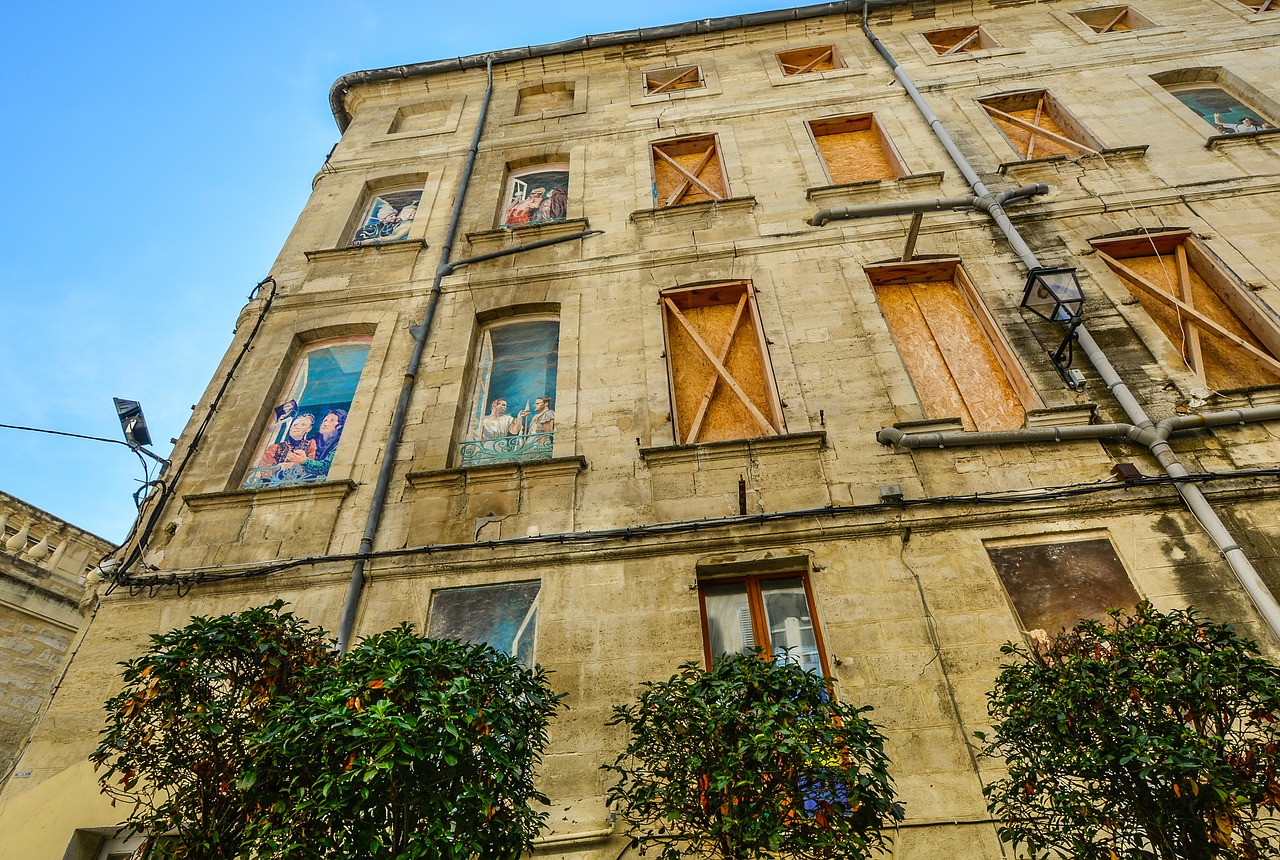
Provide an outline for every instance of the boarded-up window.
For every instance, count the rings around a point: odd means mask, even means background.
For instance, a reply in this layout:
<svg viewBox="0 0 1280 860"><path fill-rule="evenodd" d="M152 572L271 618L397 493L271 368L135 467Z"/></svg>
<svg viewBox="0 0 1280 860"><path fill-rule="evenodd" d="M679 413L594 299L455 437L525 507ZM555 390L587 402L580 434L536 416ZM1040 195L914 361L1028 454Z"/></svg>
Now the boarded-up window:
<svg viewBox="0 0 1280 860"><path fill-rule="evenodd" d="M809 126L832 183L837 184L898 178L909 174L901 157L873 114L858 115L811 121Z"/></svg>
<svg viewBox="0 0 1280 860"><path fill-rule="evenodd" d="M784 76L793 76L844 68L845 64L833 45L824 45L778 52L776 56Z"/></svg>
<svg viewBox="0 0 1280 860"><path fill-rule="evenodd" d="M1099 256L1120 278L1155 323L1181 353L1187 366L1213 389L1280 383L1280 325L1249 295L1232 272L1186 231L1168 231L1152 234L1091 241Z"/></svg>
<svg viewBox="0 0 1280 860"><path fill-rule="evenodd" d="M536 634L540 581L490 586L446 589L435 592L431 603L428 635L432 637L487 644L522 661L528 667L533 667L536 648Z"/></svg>
<svg viewBox="0 0 1280 860"><path fill-rule="evenodd" d="M866 269L886 321L927 418L959 418L966 430L1018 429L1024 424L1026 410L1042 405L999 328L957 259L924 263L876 265Z"/></svg>
<svg viewBox="0 0 1280 860"><path fill-rule="evenodd" d="M554 112L567 111L573 107L574 97L574 85L571 81L540 84L519 89L516 114L521 116L534 115L544 112Z"/></svg>
<svg viewBox="0 0 1280 860"><path fill-rule="evenodd" d="M685 65L680 66L649 70L644 73L644 86L646 95L653 95L689 89L701 88L705 86L702 70L699 65Z"/></svg>
<svg viewBox="0 0 1280 860"><path fill-rule="evenodd" d="M765 342L752 287L748 282L669 290L661 293L675 429L678 444L749 438L778 434L784 431L781 406L774 386Z"/></svg>
<svg viewBox="0 0 1280 860"><path fill-rule="evenodd" d="M679 204L725 199L728 195L726 178L715 135L705 135L652 143L655 206L663 207Z"/></svg>
<svg viewBox="0 0 1280 860"><path fill-rule="evenodd" d="M1109 540L1100 538L1046 543L987 546L987 552L1013 604L1022 628L1027 631L1043 630L1052 635L1086 618L1103 620L1108 609L1129 610L1137 604L1139 597Z"/></svg>
<svg viewBox="0 0 1280 860"><path fill-rule="evenodd" d="M994 40L979 26L966 26L929 32L924 34L925 39L938 55L947 56L999 47L999 43Z"/></svg>
<svg viewBox="0 0 1280 860"><path fill-rule="evenodd" d="M1109 6L1100 8L1081 10L1071 13L1076 18L1087 25L1097 34L1104 34L1144 29L1155 26L1151 21L1129 6Z"/></svg>
<svg viewBox="0 0 1280 860"><path fill-rule="evenodd" d="M1063 155L1074 158L1082 155L1097 154L1104 146L1047 91L1039 90L998 95L977 100L1022 159Z"/></svg>
<svg viewBox="0 0 1280 860"><path fill-rule="evenodd" d="M1280 4L1275 0L1239 0L1242 4L1259 12L1275 11L1280 8Z"/></svg>

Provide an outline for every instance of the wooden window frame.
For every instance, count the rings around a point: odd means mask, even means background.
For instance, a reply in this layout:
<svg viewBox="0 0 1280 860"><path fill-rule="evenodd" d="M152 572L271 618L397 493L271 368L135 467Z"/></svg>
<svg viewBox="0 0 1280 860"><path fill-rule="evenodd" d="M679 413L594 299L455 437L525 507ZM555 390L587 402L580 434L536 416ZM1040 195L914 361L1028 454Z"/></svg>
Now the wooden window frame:
<svg viewBox="0 0 1280 860"><path fill-rule="evenodd" d="M654 172L653 185L656 192L657 184L657 163L664 162L685 178L665 200L655 200L655 208L665 208L679 204L697 186L714 201L726 200L730 195L728 178L717 135L708 134L674 138L652 142L650 146L652 168ZM710 144L698 165L691 171L679 164L668 150L689 147L697 147L704 144ZM718 166L724 183L718 191L700 180L701 173L714 160Z"/></svg>
<svg viewBox="0 0 1280 860"><path fill-rule="evenodd" d="M760 583L768 580L787 579L800 579L803 585L823 677L833 678L828 654L817 611L809 574L805 569L788 571L718 577L700 578L698 582L698 595L704 659L709 669L714 664L714 656L711 649L704 587L711 586L745 584L751 617L753 636L756 646L761 648L761 656L772 656L772 650Z"/></svg>
<svg viewBox="0 0 1280 860"><path fill-rule="evenodd" d="M927 32L922 34L927 44L936 52L939 57L958 56L979 51L1002 47L1000 43L994 39L979 25L969 25Z"/></svg>
<svg viewBox="0 0 1280 860"><path fill-rule="evenodd" d="M714 394L721 384L726 385L749 412L762 432L757 435L740 438L780 435L786 432L782 408L768 350L768 342L761 323L753 285L747 281L732 282L670 289L660 293L672 414L672 426L676 444L695 444ZM699 408L691 422L688 438L682 438L677 394L675 385L676 375L671 346L672 340L670 327L673 323L680 325L693 340L715 371L701 399ZM738 329L746 318L753 329L761 361L761 370L765 378L768 416L757 408L723 364ZM720 344L712 346L696 333L680 311L691 307L736 304L737 308L725 340Z"/></svg>
<svg viewBox="0 0 1280 860"><path fill-rule="evenodd" d="M1280 382L1280 325L1261 309L1232 271L1222 263L1187 230L1172 230L1140 235L1092 239L1090 244L1101 261L1128 287L1150 295L1172 306L1179 321L1185 346L1173 345L1181 354L1185 363L1198 378L1207 385L1201 346L1201 336L1215 337L1244 352L1276 376L1276 384ZM1268 355L1224 328L1195 308L1191 294L1190 270L1194 270L1240 321L1272 354ZM1174 297L1123 264L1124 259L1175 254L1180 297Z"/></svg>
<svg viewBox="0 0 1280 860"><path fill-rule="evenodd" d="M897 178L912 175L901 155L878 119L874 112L810 120L805 123L830 183L839 184L833 176L819 142L820 137L837 134L870 130L874 133L889 166Z"/></svg>
<svg viewBox="0 0 1280 860"><path fill-rule="evenodd" d="M783 77L793 77L843 69L847 66L833 43L779 51L774 53ZM830 60L831 69L815 69L825 60Z"/></svg>
<svg viewBox="0 0 1280 860"><path fill-rule="evenodd" d="M1097 35L1107 35L1153 28L1155 24L1131 6L1125 5L1119 5L1077 10L1069 13L1075 18L1088 27Z"/></svg>
<svg viewBox="0 0 1280 860"><path fill-rule="evenodd" d="M864 270L875 292L877 286L904 283L941 281L955 284L969 309L1024 412L1045 408L1043 403L1002 329L986 305L959 257L926 262L898 263L884 263L869 265ZM946 418L952 416L925 416L934 419Z"/></svg>
<svg viewBox="0 0 1280 860"><path fill-rule="evenodd" d="M1029 90L994 95L978 99L977 103L987 114L996 128L1023 160L1034 159L1037 135L1074 150L1081 156L1102 154L1103 145L1088 129L1047 90ZM1000 123L1007 123L1029 132L1027 148L1024 152L1006 133ZM1060 135L1038 126L1041 115L1051 118L1065 134ZM1035 106L1037 113L1032 122L1028 122L1007 112L1013 110L1024 110Z"/></svg>
<svg viewBox="0 0 1280 860"><path fill-rule="evenodd" d="M707 85L701 64L686 64L646 70L643 74L643 83L645 95L652 96L703 88Z"/></svg>

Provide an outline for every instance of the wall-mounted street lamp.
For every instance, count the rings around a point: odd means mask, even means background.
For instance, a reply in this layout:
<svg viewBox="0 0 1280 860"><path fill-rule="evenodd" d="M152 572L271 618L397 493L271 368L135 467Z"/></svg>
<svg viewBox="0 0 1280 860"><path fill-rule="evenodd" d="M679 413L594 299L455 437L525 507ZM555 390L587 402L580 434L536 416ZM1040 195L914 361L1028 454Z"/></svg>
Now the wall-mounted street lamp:
<svg viewBox="0 0 1280 860"><path fill-rule="evenodd" d="M1029 272L1021 306L1028 309L1045 320L1061 323L1067 326L1065 338L1056 350L1049 353L1052 362L1067 386L1073 390L1081 390L1086 383L1082 373L1071 368L1076 328L1082 323L1083 291L1075 269L1037 267Z"/></svg>

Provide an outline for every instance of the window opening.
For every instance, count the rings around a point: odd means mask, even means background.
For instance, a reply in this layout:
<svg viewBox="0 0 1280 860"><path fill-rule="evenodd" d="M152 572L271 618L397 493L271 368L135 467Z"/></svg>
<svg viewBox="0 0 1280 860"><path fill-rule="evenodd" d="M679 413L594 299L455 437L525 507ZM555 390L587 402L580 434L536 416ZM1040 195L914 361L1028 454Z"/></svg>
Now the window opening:
<svg viewBox="0 0 1280 860"><path fill-rule="evenodd" d="M962 53L980 51L1001 46L979 26L966 26L929 32L924 34L925 39L939 56L950 56Z"/></svg>
<svg viewBox="0 0 1280 860"><path fill-rule="evenodd" d="M908 175L908 170L889 137L872 113L852 116L810 121L809 126L832 183L837 184L890 179Z"/></svg>
<svg viewBox="0 0 1280 860"><path fill-rule="evenodd" d="M1217 134L1234 134L1255 132L1275 128L1274 124L1260 112L1251 107L1217 84L1196 82L1192 83L1163 85L1168 92L1193 111L1212 127Z"/></svg>
<svg viewBox="0 0 1280 860"><path fill-rule="evenodd" d="M1102 35L1110 33L1144 29L1154 27L1154 23L1129 6L1111 6L1073 12L1072 15L1088 26L1097 34Z"/></svg>
<svg viewBox="0 0 1280 860"><path fill-rule="evenodd" d="M561 221L566 220L568 207L569 163L563 162L542 164L511 171L508 177L507 193L504 199L501 227L513 227L525 224Z"/></svg>
<svg viewBox="0 0 1280 860"><path fill-rule="evenodd" d="M795 76L844 68L844 63L832 44L778 52L776 56L784 76Z"/></svg>
<svg viewBox="0 0 1280 860"><path fill-rule="evenodd" d="M654 198L660 208L678 204L725 199L728 195L724 170L719 154L717 138L714 134L653 143L651 147L654 173Z"/></svg>
<svg viewBox="0 0 1280 860"><path fill-rule="evenodd" d="M987 553L1012 603L1023 630L1030 632L1040 630L1051 636L1085 618L1105 620L1107 609L1132 609L1140 599L1110 541L1104 538L1010 545L987 545Z"/></svg>
<svg viewBox="0 0 1280 860"><path fill-rule="evenodd" d="M374 196L369 203L349 244L355 246L390 243L407 239L416 215L422 193L422 188L384 192Z"/></svg>
<svg viewBox="0 0 1280 860"><path fill-rule="evenodd" d="M1023 427L1027 408L1038 408L1042 405L1001 331L960 264L955 260L924 264L887 264L866 269L882 312L925 415L932 418L959 417L966 430L1003 430Z"/></svg>
<svg viewBox="0 0 1280 860"><path fill-rule="evenodd" d="M688 65L651 70L644 72L644 82L646 94L653 95L682 90L698 88L705 86L702 70L699 65Z"/></svg>
<svg viewBox="0 0 1280 860"><path fill-rule="evenodd" d="M1241 287L1239 279L1186 231L1168 231L1153 234L1091 241L1100 259L1119 277L1171 343L1179 350L1187 366L1212 389L1275 384L1280 377L1280 327Z"/></svg>
<svg viewBox="0 0 1280 860"><path fill-rule="evenodd" d="M1275 0L1238 0L1244 5L1260 13L1280 9L1280 4Z"/></svg>
<svg viewBox="0 0 1280 860"><path fill-rule="evenodd" d="M462 467L551 459L556 421L555 410L559 324L557 319L525 319L492 324L482 331L474 364L475 372L464 440L459 443L459 460Z"/></svg>
<svg viewBox="0 0 1280 860"><path fill-rule="evenodd" d="M807 576L793 574L749 576L732 580L716 580L699 583L699 594L703 623L705 656L710 666L719 655L741 653L758 646L763 652L796 664L809 671L825 675L830 674L825 651L816 623Z"/></svg>
<svg viewBox="0 0 1280 860"><path fill-rule="evenodd" d="M1098 154L1103 145L1047 91L1027 91L977 100L1009 142L1024 160L1062 155L1069 157Z"/></svg>
<svg viewBox="0 0 1280 860"><path fill-rule="evenodd" d="M243 484L245 489L253 489L324 481L328 476L370 348L371 336L355 336L321 342L308 347L296 365L279 403L273 410L272 420L263 436Z"/></svg>
<svg viewBox="0 0 1280 860"><path fill-rule="evenodd" d="M741 283L663 291L662 298L667 354L677 443L687 444L773 435L784 432L781 405L773 383L765 340L751 284Z"/></svg>
<svg viewBox="0 0 1280 860"><path fill-rule="evenodd" d="M437 590L432 596L428 633L429 637L487 644L518 659L527 667L533 668L536 651L536 634L540 587L539 581L486 586L456 588Z"/></svg>
<svg viewBox="0 0 1280 860"><path fill-rule="evenodd" d="M518 91L516 115L521 116L534 115L545 112L553 112L569 110L574 106L574 84L570 82L556 82L536 85L522 88Z"/></svg>

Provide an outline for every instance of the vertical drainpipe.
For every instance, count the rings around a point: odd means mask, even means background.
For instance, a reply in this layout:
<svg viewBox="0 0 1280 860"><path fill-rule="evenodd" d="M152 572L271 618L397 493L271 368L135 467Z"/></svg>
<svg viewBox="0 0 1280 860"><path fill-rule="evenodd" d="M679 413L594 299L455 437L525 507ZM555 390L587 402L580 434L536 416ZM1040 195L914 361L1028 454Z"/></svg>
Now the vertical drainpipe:
<svg viewBox="0 0 1280 860"><path fill-rule="evenodd" d="M442 279L452 271L449 264L460 221L462 208L469 185L493 90L492 56L486 64L487 85L474 134L457 191L445 240L421 324L410 329L415 341L413 351L406 369L398 402L393 418L366 525L357 553L338 631L337 649L340 656L348 651L365 578L364 573L368 557L371 552L395 466L397 451L402 438L404 425L415 380L441 294Z"/></svg>
<svg viewBox="0 0 1280 860"><path fill-rule="evenodd" d="M1253 602L1276 639L1280 641L1280 606L1241 547L1237 543L1197 484L1190 482L1191 474L1181 463L1167 442L1162 438L1148 446L1169 477L1176 479L1175 485L1185 504L1214 542ZM1028 270L1042 266L1034 253L964 156L905 72L870 29L868 18L868 3L864 0L862 14L862 30L874 48L891 68L895 76L926 120L949 156L979 198L979 208L983 208L996 223ZM1120 377L1106 355L1083 323L1075 329L1077 341L1088 359L1132 423L1142 430L1154 430L1155 426L1132 391Z"/></svg>

